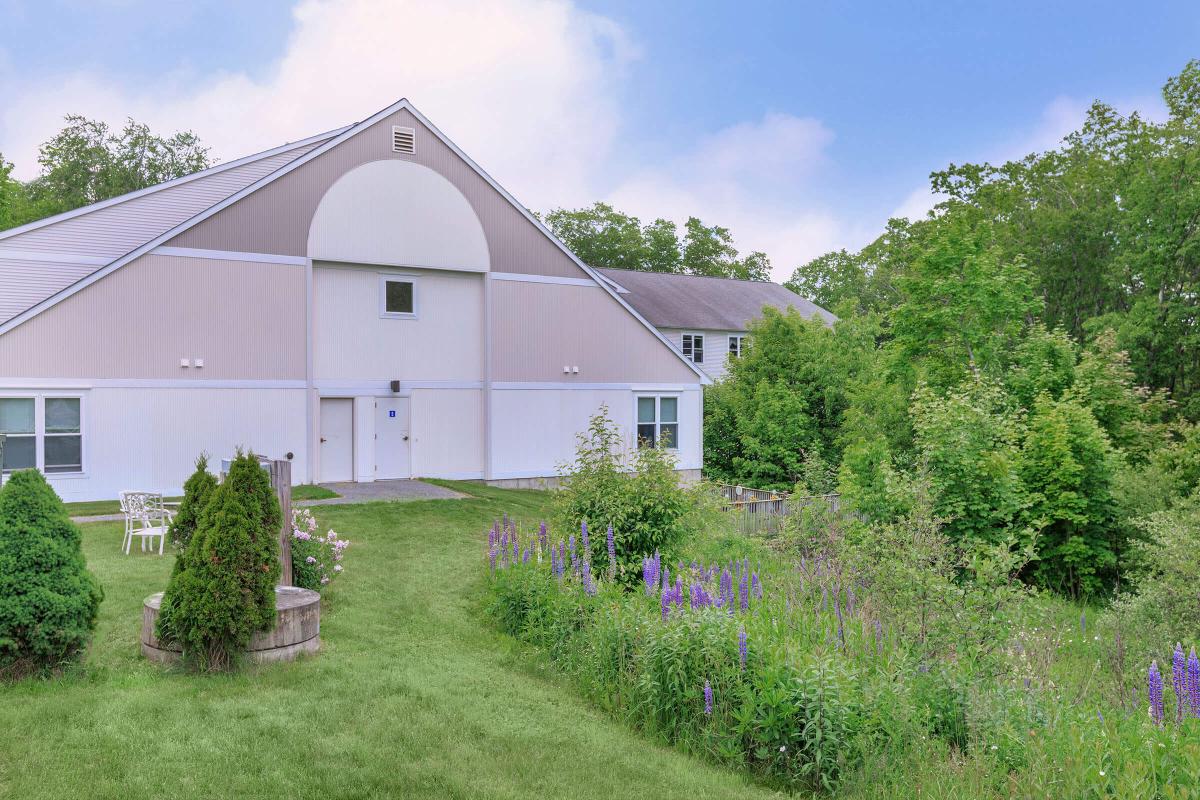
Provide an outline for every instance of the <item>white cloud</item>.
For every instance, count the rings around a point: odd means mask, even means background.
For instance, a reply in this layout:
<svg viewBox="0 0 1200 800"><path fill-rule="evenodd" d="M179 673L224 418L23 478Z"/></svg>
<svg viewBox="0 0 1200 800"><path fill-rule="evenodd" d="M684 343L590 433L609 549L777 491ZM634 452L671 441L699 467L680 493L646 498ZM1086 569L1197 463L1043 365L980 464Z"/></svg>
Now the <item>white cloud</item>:
<svg viewBox="0 0 1200 800"><path fill-rule="evenodd" d="M437 3L379 0L305 0L294 8L294 26L281 59L261 78L234 71L197 79L167 76L146 86L118 86L90 73L67 74L13 86L0 114L0 148L26 179L36 172L37 145L59 129L64 112L80 113L118 124L129 115L158 130L193 129L225 160L357 120L405 95L524 202L536 207L582 195L590 188L619 127L617 96L624 66L637 53L618 25L566 3L531 0L488 0L482 3L447 0Z"/></svg>
<svg viewBox="0 0 1200 800"><path fill-rule="evenodd" d="M830 165L827 150L835 135L818 120L771 112L758 121L738 123L702 139L668 163L640 171L619 182L607 195L612 204L647 221L663 216L681 225L689 215L730 229L741 252L760 250L770 255L775 280L785 280L796 266L831 249L864 243L862 233L819 205L820 184Z"/></svg>

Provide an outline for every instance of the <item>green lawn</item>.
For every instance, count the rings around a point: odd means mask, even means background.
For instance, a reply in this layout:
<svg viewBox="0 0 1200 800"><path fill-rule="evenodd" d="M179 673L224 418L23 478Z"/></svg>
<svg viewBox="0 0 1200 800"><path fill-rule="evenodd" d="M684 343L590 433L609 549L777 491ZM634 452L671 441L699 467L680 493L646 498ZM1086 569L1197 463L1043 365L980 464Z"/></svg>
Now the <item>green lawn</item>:
<svg viewBox="0 0 1200 800"><path fill-rule="evenodd" d="M110 500L77 502L65 504L69 513L75 517L104 515L120 513L119 500ZM313 500L330 499L340 497L338 493L322 486L310 484L306 484L293 487L292 500ZM183 498L177 497L166 497L165 501L178 502Z"/></svg>
<svg viewBox="0 0 1200 800"><path fill-rule="evenodd" d="M475 499L317 507L317 519L351 539L343 574L323 599L322 652L315 658L211 678L163 670L140 659L138 645L142 598L164 587L172 559L119 553L120 523L85 525L85 554L107 592L92 650L80 671L59 679L0 687L0 798L287 797L291 798L642 797L769 797L740 776L652 743L586 704L538 658L487 627L479 618L482 554L480 532L504 510L535 522L545 495L454 484Z"/></svg>

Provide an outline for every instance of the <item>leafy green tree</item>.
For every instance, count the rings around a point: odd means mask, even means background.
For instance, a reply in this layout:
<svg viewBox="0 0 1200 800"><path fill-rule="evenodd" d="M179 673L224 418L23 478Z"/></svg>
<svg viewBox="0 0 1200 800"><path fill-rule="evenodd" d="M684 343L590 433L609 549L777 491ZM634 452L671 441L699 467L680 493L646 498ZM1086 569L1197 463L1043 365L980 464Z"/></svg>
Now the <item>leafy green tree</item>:
<svg viewBox="0 0 1200 800"><path fill-rule="evenodd" d="M98 582L88 570L81 549L81 532L71 521L61 500L39 472L31 469L14 472L0 491L0 677L16 677L57 668L84 651L93 633L103 593Z"/></svg>
<svg viewBox="0 0 1200 800"><path fill-rule="evenodd" d="M275 620L275 586L280 574L278 538L281 524L280 508L269 481L256 456L241 453L232 463L226 479L216 488L201 514L199 523L164 594L157 629L161 641L180 644L186 658L207 672L227 669L234 664L254 633L271 629Z"/></svg>
<svg viewBox="0 0 1200 800"><path fill-rule="evenodd" d="M187 130L165 137L154 135L146 125L129 120L119 132L112 131L106 123L68 114L65 127L40 147L41 173L26 185L11 178L11 166L0 160L0 230L15 226L140 189L202 170L212 165L212 159L195 134Z"/></svg>
<svg viewBox="0 0 1200 800"><path fill-rule="evenodd" d="M583 261L591 266L637 270L647 268L650 254L638 219L618 211L608 204L597 202L589 208L572 211L560 208L545 214L545 222L564 243Z"/></svg>
<svg viewBox="0 0 1200 800"><path fill-rule="evenodd" d="M1034 569L1034 580L1046 587L1067 591L1077 596L1094 596L1112 582L1124 542L1120 541L1113 488L1120 461L1101 427L1086 406L1069 396L1056 401L1044 395L1036 399L1021 454L1020 474L1029 492L1028 518L1038 533L1038 561Z"/></svg>
<svg viewBox="0 0 1200 800"><path fill-rule="evenodd" d="M917 361L922 362L929 380L934 387L951 387L968 376L1000 375L1021 332L1040 306L1033 293L1030 273L1019 259L1007 260L995 242L993 224L963 215L948 215L937 222L936 234L931 237L905 273L898 278L902 299L889 315L891 341L889 346L899 371L904 371Z"/></svg>
<svg viewBox="0 0 1200 800"><path fill-rule="evenodd" d="M1011 365L1003 375L1004 387L1022 407L1028 409L1032 407L1037 397L1044 393L1057 400L1076 382L1077 346L1063 329L1047 330L1040 322L1027 329L1013 351Z"/></svg>
<svg viewBox="0 0 1200 800"><path fill-rule="evenodd" d="M914 394L912 411L919 460L929 484L934 514L944 521L944 532L953 539L975 539L993 544L1005 542L1011 534L1010 527L1026 503L1025 490L1018 471L1020 464L1020 430L1015 415L1002 391L994 385L971 382L942 396L921 385Z"/></svg>

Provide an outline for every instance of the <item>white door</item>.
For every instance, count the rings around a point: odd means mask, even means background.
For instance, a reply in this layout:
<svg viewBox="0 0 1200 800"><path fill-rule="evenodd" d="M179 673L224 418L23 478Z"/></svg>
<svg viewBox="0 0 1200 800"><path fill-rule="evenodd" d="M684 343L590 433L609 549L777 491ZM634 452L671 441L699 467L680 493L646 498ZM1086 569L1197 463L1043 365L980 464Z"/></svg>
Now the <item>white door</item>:
<svg viewBox="0 0 1200 800"><path fill-rule="evenodd" d="M320 473L322 482L353 481L353 400L344 398L321 398L320 403Z"/></svg>
<svg viewBox="0 0 1200 800"><path fill-rule="evenodd" d="M410 398L381 398L376 401L376 479L407 479L412 477L411 466L409 419Z"/></svg>

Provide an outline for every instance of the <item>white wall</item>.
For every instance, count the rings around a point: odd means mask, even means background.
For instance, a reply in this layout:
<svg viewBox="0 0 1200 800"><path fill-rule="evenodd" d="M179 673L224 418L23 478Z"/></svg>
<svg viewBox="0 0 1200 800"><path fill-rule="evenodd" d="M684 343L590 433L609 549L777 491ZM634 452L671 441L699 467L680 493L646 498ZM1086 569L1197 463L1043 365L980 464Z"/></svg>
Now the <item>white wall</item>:
<svg viewBox="0 0 1200 800"><path fill-rule="evenodd" d="M710 377L714 380L719 380L725 376L728 370L728 338L732 335L744 335L745 331L721 331L701 329L684 329L664 328L659 331L678 349L682 352L682 337L684 333L698 333L704 335L704 362L697 365Z"/></svg>
<svg viewBox="0 0 1200 800"><path fill-rule="evenodd" d="M64 501L114 499L121 490L139 489L177 495L182 492L182 484L194 469L194 461L201 451L209 453L213 472L219 470L221 458L230 457L238 446L272 458L283 458L288 451L294 454L292 472L294 483L302 483L307 472L304 389L269 389L129 387L81 389L83 425L84 474L46 476Z"/></svg>
<svg viewBox="0 0 1200 800"><path fill-rule="evenodd" d="M483 477L483 412L482 391L476 390L414 389L411 398L411 420L412 468L414 477L438 477L458 479L477 479Z"/></svg>
<svg viewBox="0 0 1200 800"><path fill-rule="evenodd" d="M314 376L317 381L444 380L481 380L482 373L483 278L478 274L414 269L410 270L318 264L314 266ZM417 319L380 318L379 275L394 273L414 276Z"/></svg>
<svg viewBox="0 0 1200 800"><path fill-rule="evenodd" d="M609 417L624 431L627 448L632 448L635 441L634 421L636 397L641 394L678 395L680 447L677 452L677 469L699 469L702 465L701 441L702 411L701 392L698 386L647 387L579 389L498 389L493 392L493 455L494 479L559 475L558 465L573 461L577 442L576 435L586 430L588 422L603 404L607 404Z"/></svg>

